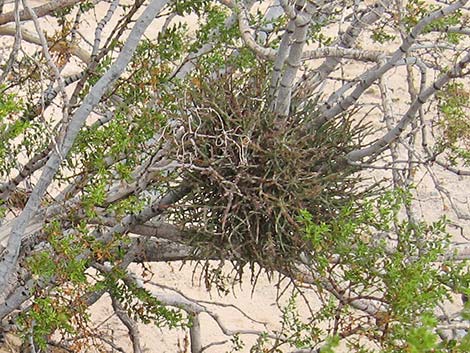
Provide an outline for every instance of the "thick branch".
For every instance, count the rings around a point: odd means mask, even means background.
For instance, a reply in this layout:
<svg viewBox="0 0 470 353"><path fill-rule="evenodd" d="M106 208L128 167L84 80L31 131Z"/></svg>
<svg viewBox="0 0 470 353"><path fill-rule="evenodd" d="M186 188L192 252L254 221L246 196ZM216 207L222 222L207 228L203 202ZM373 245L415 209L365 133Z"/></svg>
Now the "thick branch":
<svg viewBox="0 0 470 353"><path fill-rule="evenodd" d="M301 63L304 45L306 41L308 29L314 12L319 6L310 2L308 2L302 14L298 15L295 24L294 32L292 36L293 42L290 48L288 57L286 59L286 68L280 82L279 93L278 93L275 105L275 112L282 116L287 116L289 112L290 107L293 83Z"/></svg>
<svg viewBox="0 0 470 353"><path fill-rule="evenodd" d="M460 0L444 8L430 14L418 22L418 23L404 40L400 46L386 63L370 71L367 76L353 91L350 95L343 99L336 105L326 111L317 121L318 125L322 125L325 122L337 116L343 112L356 102L363 93L368 88L380 77L387 72L408 52L412 45L417 39L419 35L424 29L428 25L432 22L442 18L456 11L467 3L469 0Z"/></svg>
<svg viewBox="0 0 470 353"><path fill-rule="evenodd" d="M366 148L348 153L347 158L349 161L354 162L368 156L374 155L389 145L398 138L414 117L419 108L433 95L452 79L462 75L462 71L470 63L470 52L450 70L441 76L429 87L419 94L406 113L397 125L381 138L370 146Z"/></svg>
<svg viewBox="0 0 470 353"><path fill-rule="evenodd" d="M242 38L246 45L259 57L263 59L274 60L276 53L273 49L261 46L255 41L253 32L250 28L248 20L248 15L247 10L242 1L238 3L234 0L221 0L221 4L222 3L230 8L237 14L239 27Z"/></svg>
<svg viewBox="0 0 470 353"><path fill-rule="evenodd" d="M113 309L116 314L120 320L126 327L129 333L130 338L132 343L134 353L141 353L143 352L140 341L140 336L138 327L135 321L131 319L127 313L122 306L114 296L111 296Z"/></svg>
<svg viewBox="0 0 470 353"><path fill-rule="evenodd" d="M61 50L66 47L68 52L82 61L82 62L87 63L90 61L90 55L87 51L72 43L66 43L62 41L57 42L47 41L49 46L52 51L57 50ZM22 39L31 44L41 45L41 41L40 38L24 28L21 28L21 35ZM15 36L16 30L15 26L9 25L0 26L0 35Z"/></svg>
<svg viewBox="0 0 470 353"><path fill-rule="evenodd" d="M355 19L340 38L337 44L338 47L347 48L351 48L355 43L357 39L364 29L380 19L383 15L386 9L391 6L392 0L379 0L369 7L366 14L359 17L355 17ZM336 69L342 58L333 56L334 57L329 57L314 71L310 75L303 84L307 91L311 91L317 87L326 77Z"/></svg>
<svg viewBox="0 0 470 353"><path fill-rule="evenodd" d="M190 337L191 349L191 353L201 353L202 351L201 336L201 328L199 318L199 314L195 313L191 313L191 318Z"/></svg>
<svg viewBox="0 0 470 353"><path fill-rule="evenodd" d="M83 1L84 0L55 0L49 1L46 4L33 8L34 12L37 17L42 17L47 15L59 9L62 9L66 7L72 6ZM14 20L14 11L3 14L0 15L0 25L15 21ZM20 20L23 21L30 20L32 19L31 15L28 11L22 10L24 11L20 11Z"/></svg>

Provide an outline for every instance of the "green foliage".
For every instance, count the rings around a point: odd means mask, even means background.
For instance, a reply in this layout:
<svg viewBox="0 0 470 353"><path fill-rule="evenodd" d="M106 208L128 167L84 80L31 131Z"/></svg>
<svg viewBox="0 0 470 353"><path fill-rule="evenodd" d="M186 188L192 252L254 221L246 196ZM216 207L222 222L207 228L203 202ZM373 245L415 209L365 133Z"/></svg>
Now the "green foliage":
<svg viewBox="0 0 470 353"><path fill-rule="evenodd" d="M76 333L75 331L70 323L71 318L75 313L76 308L73 309L68 306L66 302L55 301L57 298L50 297L36 298L30 311L18 321L18 324L23 327L26 336L29 330L33 333L32 336L35 344L42 350L47 349L47 337L55 331L64 332L70 334Z"/></svg>
<svg viewBox="0 0 470 353"><path fill-rule="evenodd" d="M437 31L444 33L448 42L452 44L459 44L464 37L463 35L456 33L447 33L447 28L451 26L458 26L456 27L462 26L462 13L459 9L459 11L454 12L450 15L440 19L433 22L425 28L424 32ZM431 6L430 8L434 11L441 7L435 7Z"/></svg>
<svg viewBox="0 0 470 353"><path fill-rule="evenodd" d="M45 229L50 249L34 253L27 258L27 266L38 284L34 290L31 308L22 314L19 323L22 328L24 335L31 335L35 344L42 349L46 349L48 337L55 332L62 334L75 334L89 321L86 312L87 306L83 296L89 286L85 272L89 265L89 259L81 256L86 250L85 244L80 237L62 234L61 225L55 221L51 221ZM41 284L53 280L56 285L55 290L46 290Z"/></svg>
<svg viewBox="0 0 470 353"><path fill-rule="evenodd" d="M212 2L209 0L198 0L188 1L180 0L176 0L171 3L170 11L175 13L181 16L187 15L193 13L199 14L204 11L204 9Z"/></svg>
<svg viewBox="0 0 470 353"><path fill-rule="evenodd" d="M387 299L390 303L391 311L396 319L402 322L413 322L415 316L430 310L439 302L446 298L449 289L441 283L442 275L440 268L436 267L434 264L438 257L444 255L448 246L448 237L445 233L443 223L437 222L430 227L423 224L400 224L398 229L399 243L398 250L384 262L386 273L382 278L387 289Z"/></svg>
<svg viewBox="0 0 470 353"><path fill-rule="evenodd" d="M189 52L195 52L207 43L215 44L219 46L223 43L226 44L230 44L234 37L238 35L238 31L236 27L228 28L224 25L229 13L224 8L219 6L209 5L205 14L205 16L199 18L199 25L195 34L196 38L189 48ZM215 32L217 34L214 39Z"/></svg>
<svg viewBox="0 0 470 353"><path fill-rule="evenodd" d="M252 51L245 47L240 39L240 34L237 26L225 27L225 22L228 17L228 12L225 8L215 5L209 5L204 15L199 18L200 25L196 33L196 37L189 49L190 52L195 52L209 42L212 49L198 61L199 70L209 73L215 72L222 69L228 65L233 65L242 70L249 67L253 67L256 62L255 57ZM236 47L237 51L233 52Z"/></svg>
<svg viewBox="0 0 470 353"><path fill-rule="evenodd" d="M232 336L230 340L231 342L232 347L230 351L227 353L241 352L245 345L240 337L240 335L236 334Z"/></svg>
<svg viewBox="0 0 470 353"><path fill-rule="evenodd" d="M398 328L399 333L396 337L405 343L399 348L397 347L385 349L384 353L392 352L397 353L461 353L468 352L470 347L470 337L467 333L460 341L452 340L441 340L436 331L438 321L433 313L426 313L421 317L421 321L416 323L415 327Z"/></svg>
<svg viewBox="0 0 470 353"><path fill-rule="evenodd" d="M460 161L463 161L465 165L469 165L470 161L470 154L469 150L470 144L470 124L468 120L469 105L468 103L470 96L467 88L460 82L454 81L442 89L437 95L439 109L440 115L439 126L442 132L442 137L439 142L438 147L438 152L447 151L450 162L455 165Z"/></svg>
<svg viewBox="0 0 470 353"><path fill-rule="evenodd" d="M421 0L410 0L406 2L405 10L405 14L402 19L402 23L404 24L406 29L409 31L423 18L431 12L431 7L425 1Z"/></svg>
<svg viewBox="0 0 470 353"><path fill-rule="evenodd" d="M106 175L103 172L102 176L93 182L89 183L84 189L84 193L82 205L88 217L92 217L96 216L95 209L96 206L104 205L106 199L107 179Z"/></svg>
<svg viewBox="0 0 470 353"><path fill-rule="evenodd" d="M158 47L158 52L160 56L161 60L165 60L172 61L178 60L181 56L184 47L185 41L185 37L187 33L186 25L182 24L178 24L168 28L164 33L159 35L157 39Z"/></svg>
<svg viewBox="0 0 470 353"><path fill-rule="evenodd" d="M422 223L415 224L401 219L400 212L402 206L409 203L411 195L404 190L396 190L371 199L362 200L361 213L353 213L354 203L344 206L333 220L319 223L306 209L299 212L298 221L304 225L305 239L312 243L312 253L308 255L308 273L315 277L310 282L315 288L314 292L321 304L308 314L299 312L297 305L300 297L295 291L287 304L282 310L282 327L276 342L272 342L262 335L250 352L282 352L281 345L299 349L315 349L320 348L320 352L334 352L341 339L350 352L365 353L379 352L384 353L442 353L465 352L469 345L468 335L460 341L441 340L436 331L438 321L434 312L435 307L451 299L451 293L468 291L469 273L465 263L455 264L449 258L449 264L438 265L438 260L449 254L450 238L445 231L446 221L442 220L429 225ZM356 310L350 301L343 301L329 291L324 290L325 283L329 283L341 293L356 293L355 300L368 299L384 305L374 316L373 322ZM387 241L392 241L398 244L394 252L388 250ZM397 235L393 238L376 236L380 233ZM306 292L298 290L304 296Z"/></svg>
<svg viewBox="0 0 470 353"><path fill-rule="evenodd" d="M421 319L421 325L416 327L411 328L406 334L407 338L407 351L411 353L428 353L435 352L435 348L437 344L438 339L438 335L431 331L437 326L437 321L435 317L431 314L424 314Z"/></svg>
<svg viewBox="0 0 470 353"><path fill-rule="evenodd" d="M328 337L326 340L325 345L321 348L320 352L323 353L335 353L334 350L334 348L338 346L340 341L339 337L338 336L334 336L332 337Z"/></svg>
<svg viewBox="0 0 470 353"><path fill-rule="evenodd" d="M269 350L268 348L269 342L268 332L262 332L258 337L256 342L250 349L250 353L263 353L267 351L269 351L273 353L277 353L281 352L279 349L273 348Z"/></svg>
<svg viewBox="0 0 470 353"><path fill-rule="evenodd" d="M111 54L107 54L99 61L95 69L94 70L94 75L91 75L89 79L87 81L81 93L81 98L83 98L88 94L91 87L93 87L103 75L111 66L113 62L113 58ZM117 41L113 41L111 45L111 49L112 48L117 45Z"/></svg>
<svg viewBox="0 0 470 353"><path fill-rule="evenodd" d="M20 112L23 108L23 103L21 99L15 94L11 93L6 93L6 86L0 86L0 92L1 90L0 99L0 120L3 124L4 119L8 117L12 114Z"/></svg>
<svg viewBox="0 0 470 353"><path fill-rule="evenodd" d="M198 69L202 72L206 72L208 75L229 66L237 67L237 70L253 69L257 66L258 60L252 50L247 48L241 39L240 33L237 26L226 26L225 23L229 16L229 12L226 8L216 4L210 4L205 7L205 13L199 13L199 25L195 35L195 39L189 48L189 52L195 52L201 48L206 44L210 43L212 49L198 60ZM248 17L250 24L255 27L261 27L269 24L262 17L261 13L257 13L257 15ZM285 21L282 17L273 24L277 26ZM318 40L328 40L318 33ZM277 40L273 40L273 42L267 44L274 47Z"/></svg>
<svg viewBox="0 0 470 353"><path fill-rule="evenodd" d="M328 36L323 33L322 34L322 29L326 27L328 24L328 20L326 19L322 21L317 21L313 22L309 29L308 39L307 44L314 43L318 43L319 47L332 45L331 44L333 43L333 38Z"/></svg>
<svg viewBox="0 0 470 353"><path fill-rule="evenodd" d="M144 208L146 204L146 200L141 200L137 197L133 195L129 196L129 197L119 201L111 205L108 209L119 219L120 219L126 215L131 214L136 214Z"/></svg>
<svg viewBox="0 0 470 353"><path fill-rule="evenodd" d="M315 255L314 269L324 275L330 267L329 259L333 254L337 254L352 265L345 269L344 277L349 280L373 280L376 274L369 274L384 255L384 247L380 244L374 248L370 246L372 234L376 232L385 232L390 231L396 218L400 207L407 198L407 194L403 192L387 193L378 198L375 202L362 200L353 201L342 207L334 218L328 221L316 221L308 210L301 210L298 219L305 227L305 239L311 244L311 248ZM356 250L351 252L351 246Z"/></svg>
<svg viewBox="0 0 470 353"><path fill-rule="evenodd" d="M92 1L86 1L84 2L79 4L80 8L81 11L85 12L90 10L94 8L95 5L94 4Z"/></svg>
<svg viewBox="0 0 470 353"><path fill-rule="evenodd" d="M363 326L364 336L370 336L367 331L380 331L382 336L380 343L385 352L436 352L438 337L434 329L437 323L433 311L436 306L450 299L451 290L462 291L468 283L468 272L463 264L450 266L444 265L438 266L437 261L448 254L450 243L449 235L445 231L446 221L442 220L429 225L404 221L398 217L401 206L409 202L411 196L404 191L386 192L375 200L368 201L361 207L362 213L355 217L350 206L343 208L335 219L329 222L316 223L307 211L300 212L299 219L305 226L305 238L311 242L313 252L309 259L309 266L314 273L340 287L347 283L347 290L365 297L371 296L386 304L387 310L377 314L377 326ZM339 305L336 298L323 304L323 308L313 319L330 321L334 317L350 317L341 323L347 327L354 327L357 321L350 309L349 305ZM376 238L377 234L386 234L391 231L396 235L396 239ZM387 240L397 243L396 248L391 254L387 249ZM302 325L297 325L299 333L303 330ZM321 282L317 287L321 294ZM313 320L309 328L315 327ZM332 263L331 258L339 259Z"/></svg>
<svg viewBox="0 0 470 353"><path fill-rule="evenodd" d="M46 252L41 252L32 257L29 261L29 267L32 273L32 275L38 277L40 274L46 278L52 278L56 271L56 264L50 254Z"/></svg>
<svg viewBox="0 0 470 353"><path fill-rule="evenodd" d="M283 337L281 339L290 346L300 349L305 348L305 349L316 346L321 342L323 331L312 322L304 322L300 316L297 307L297 296L293 295L289 300L288 304L282 309L282 322L281 320L282 327L281 332Z"/></svg>
<svg viewBox="0 0 470 353"><path fill-rule="evenodd" d="M453 82L441 90L438 95L439 107L444 119L441 122L447 142L453 144L463 139L466 141L470 141L470 126L466 120L467 115L465 110L468 106L468 100L470 96L462 83Z"/></svg>
<svg viewBox="0 0 470 353"><path fill-rule="evenodd" d="M18 118L19 113L23 111L25 107L23 100L13 93L8 93L5 86L0 86L0 175L3 176L8 175L11 167L12 167L12 162L10 159L15 150L12 140L21 135L31 125L27 122Z"/></svg>
<svg viewBox="0 0 470 353"><path fill-rule="evenodd" d="M122 304L128 315L135 320L147 324L153 324L160 328L165 326L170 328L181 327L186 327L191 323L187 320L185 320L180 310L175 309L171 309L162 304L146 289L126 279L127 273L117 266L110 271L104 274L104 279L96 284L96 288L106 288L107 291Z"/></svg>
<svg viewBox="0 0 470 353"><path fill-rule="evenodd" d="M87 228L85 224L78 225L73 234L68 235L62 234L61 225L56 221L49 223L47 230L47 241L51 245L50 249L34 253L28 258L27 265L37 283L33 293L31 309L23 313L20 322L24 335L32 335L34 343L43 350L46 346L48 337L54 332L63 335L81 335L83 340L93 339L89 325L86 299L88 295L105 290L119 300L130 317L146 324L153 324L159 327L166 326L171 328L176 327L187 326L186 320L180 311L167 308L157 301L149 291L128 280L126 271L122 270L119 265L127 251L130 241L127 236L115 235L112 241L103 242L89 236ZM105 262L116 265L108 271L103 272L100 280L96 281L97 277L93 277L94 284L85 271L89 268L90 261ZM56 286L52 289L44 289L41 284L52 280Z"/></svg>
<svg viewBox="0 0 470 353"><path fill-rule="evenodd" d="M422 0L408 0L405 7L405 14L403 17L402 22L407 30L411 31L421 19L433 12L437 11L443 7L435 5ZM462 11L458 10L449 15L434 21L429 24L424 28L423 33L428 33L432 31L441 32L443 33L445 39L452 44L458 44L464 36L456 33L447 33L447 28L451 26L462 26Z"/></svg>
<svg viewBox="0 0 470 353"><path fill-rule="evenodd" d="M372 40L381 44L386 44L384 43L390 42L396 39L396 36L388 33L384 28L374 28L372 31L371 38Z"/></svg>

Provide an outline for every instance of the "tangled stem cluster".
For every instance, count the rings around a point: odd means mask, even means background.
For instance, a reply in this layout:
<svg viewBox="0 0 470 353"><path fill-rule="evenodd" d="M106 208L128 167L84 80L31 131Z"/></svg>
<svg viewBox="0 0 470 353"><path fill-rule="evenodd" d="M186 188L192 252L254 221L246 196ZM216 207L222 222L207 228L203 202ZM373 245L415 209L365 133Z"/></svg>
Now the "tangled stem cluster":
<svg viewBox="0 0 470 353"><path fill-rule="evenodd" d="M185 130L183 137L176 141L176 157L182 166L181 175L191 186L192 192L174 217L194 235L193 242L200 251L236 260L241 263L257 263L269 270L279 269L288 270L302 251L309 251L309 244L305 241L298 217L301 210L308 210L317 222L327 222L336 216L342 207L364 197L358 186L360 178L354 175L355 170L344 162L344 155L360 145L367 127L354 124L348 117L314 130L308 128L309 123L315 116L315 109L311 105L281 121L263 105L267 80L261 68L241 75L224 74L210 81L195 80L199 85L188 90L185 97L180 103L184 105L185 115L177 117Z"/></svg>

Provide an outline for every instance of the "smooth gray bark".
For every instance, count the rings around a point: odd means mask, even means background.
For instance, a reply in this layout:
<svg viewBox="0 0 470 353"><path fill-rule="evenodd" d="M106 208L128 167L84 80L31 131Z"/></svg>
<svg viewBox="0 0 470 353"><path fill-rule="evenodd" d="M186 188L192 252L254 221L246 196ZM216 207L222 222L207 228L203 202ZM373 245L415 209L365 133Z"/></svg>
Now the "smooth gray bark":
<svg viewBox="0 0 470 353"><path fill-rule="evenodd" d="M352 47L356 42L363 30L380 19L383 15L386 9L390 7L392 2L391 0L378 0L375 4L371 5L367 13L355 19L340 38L336 46L347 49ZM328 57L313 73L312 77L308 78L305 84L308 89L312 89L318 86L329 74L333 72L341 61L342 57Z"/></svg>
<svg viewBox="0 0 470 353"><path fill-rule="evenodd" d="M461 75L463 70L470 62L470 52L465 57L454 66L453 69L442 75L429 87L419 94L398 124L385 135L370 146L366 148L348 153L347 157L349 161L356 162L365 157L373 155L377 153L397 139L413 119L418 110L427 100L427 99L433 95L445 85L453 78Z"/></svg>
<svg viewBox="0 0 470 353"><path fill-rule="evenodd" d="M360 82L350 95L341 100L335 105L324 112L316 122L318 126L321 125L327 121L336 117L353 105L361 96L378 78L382 76L397 64L410 49L426 26L432 22L440 19L456 11L465 5L469 0L460 0L446 7L433 12L421 20L413 29L410 33L403 41L401 45L384 64L368 72L367 76L362 80Z"/></svg>
<svg viewBox="0 0 470 353"><path fill-rule="evenodd" d="M54 1L49 1L45 4L34 8L33 10L37 17L42 17L56 10L71 6L81 2L83 0L52 0ZM15 15L14 10L10 12L6 13L0 15L0 25L15 21ZM30 20L32 18L30 12L24 10L19 13L21 22L22 21Z"/></svg>
<svg viewBox="0 0 470 353"><path fill-rule="evenodd" d="M190 328L190 337L191 349L191 353L201 353L202 351L201 336L201 327L199 319L199 314L193 312L193 313L189 314L191 315L191 322L192 324Z"/></svg>
<svg viewBox="0 0 470 353"><path fill-rule="evenodd" d="M319 6L309 2L305 7L305 10L297 16L295 23L295 28L292 37L293 42L290 48L289 53L285 61L286 63L286 68L281 79L278 93L275 105L275 112L282 116L288 116L290 108L293 84L300 65L303 53L303 48L305 44L310 23L314 12ZM320 2L321 5L324 2Z"/></svg>

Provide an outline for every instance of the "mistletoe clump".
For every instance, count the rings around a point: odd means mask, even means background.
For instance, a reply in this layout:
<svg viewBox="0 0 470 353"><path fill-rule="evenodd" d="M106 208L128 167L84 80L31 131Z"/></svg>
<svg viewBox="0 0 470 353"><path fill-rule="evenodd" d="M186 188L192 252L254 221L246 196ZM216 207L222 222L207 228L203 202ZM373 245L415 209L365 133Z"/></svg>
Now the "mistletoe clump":
<svg viewBox="0 0 470 353"><path fill-rule="evenodd" d="M314 222L328 222L336 217L340 209L356 200L364 199L366 191L359 187L360 178L354 174L355 169L346 163L344 157L346 153L360 146L366 127L354 126L349 118L325 124L319 128L311 128L315 113L314 107L307 106L283 119L272 113L264 104L267 100L266 86L267 78L262 68L242 74L224 74L208 80L207 75L195 76L181 103L181 110L186 113L177 117L185 132L181 137L175 139L177 159L181 168L181 178L190 185L192 192L185 200L174 216L179 225L191 231L193 244L210 259L212 254L241 263L259 263L264 269L288 271L302 252L309 252L309 246L303 234L299 216L302 209L312 213Z"/></svg>

